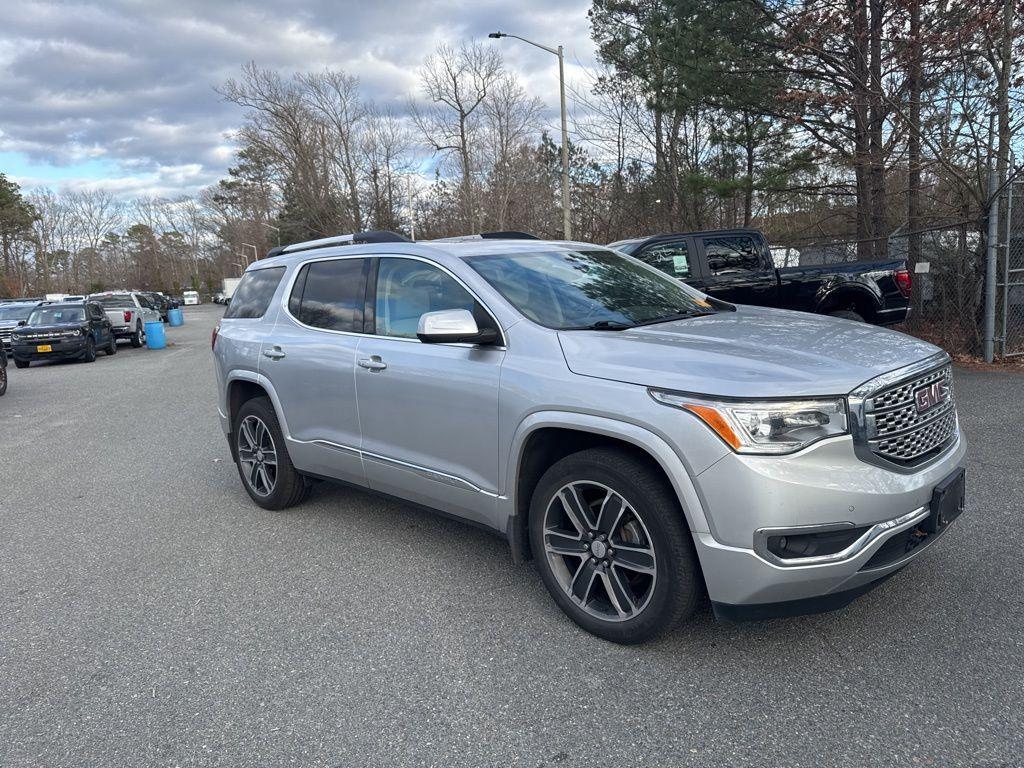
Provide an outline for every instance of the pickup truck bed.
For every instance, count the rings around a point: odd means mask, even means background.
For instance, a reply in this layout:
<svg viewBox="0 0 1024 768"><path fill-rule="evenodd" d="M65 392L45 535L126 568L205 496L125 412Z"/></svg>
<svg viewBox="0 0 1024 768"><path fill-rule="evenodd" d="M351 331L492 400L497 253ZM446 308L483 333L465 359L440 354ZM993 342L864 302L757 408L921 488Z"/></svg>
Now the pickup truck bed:
<svg viewBox="0 0 1024 768"><path fill-rule="evenodd" d="M904 261L848 262L837 264L775 268L767 242L762 233L754 229L737 229L663 235L616 242L610 246L642 260L716 298L733 303L766 306L841 316L887 326L904 321L909 313L910 277Z"/></svg>

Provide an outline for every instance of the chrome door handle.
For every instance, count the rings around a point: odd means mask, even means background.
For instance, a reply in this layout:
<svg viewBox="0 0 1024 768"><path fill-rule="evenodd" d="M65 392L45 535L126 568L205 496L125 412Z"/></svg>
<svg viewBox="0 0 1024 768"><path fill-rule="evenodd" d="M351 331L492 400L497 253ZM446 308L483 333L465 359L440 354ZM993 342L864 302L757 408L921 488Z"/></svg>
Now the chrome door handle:
<svg viewBox="0 0 1024 768"><path fill-rule="evenodd" d="M379 356L374 355L369 358L360 359L356 362L359 366L371 371L381 371L387 368L387 364L381 360Z"/></svg>
<svg viewBox="0 0 1024 768"><path fill-rule="evenodd" d="M279 347L274 346L272 349L264 350L262 354L267 358L275 360L283 358L286 356L285 352Z"/></svg>

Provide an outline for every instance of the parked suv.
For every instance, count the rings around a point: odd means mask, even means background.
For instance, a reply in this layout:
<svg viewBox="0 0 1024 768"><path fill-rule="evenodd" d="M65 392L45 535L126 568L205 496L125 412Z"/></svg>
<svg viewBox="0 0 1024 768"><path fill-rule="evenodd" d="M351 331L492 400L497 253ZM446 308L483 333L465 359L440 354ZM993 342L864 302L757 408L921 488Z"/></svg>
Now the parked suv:
<svg viewBox="0 0 1024 768"><path fill-rule="evenodd" d="M13 331L20 322L27 320L32 310L41 302L37 300L19 301L0 303L0 346L4 359L11 351L11 339Z"/></svg>
<svg viewBox="0 0 1024 768"><path fill-rule="evenodd" d="M6 394L8 386L7 359L7 354L0 349L0 397Z"/></svg>
<svg viewBox="0 0 1024 768"><path fill-rule="evenodd" d="M624 643L644 641L691 613L705 588L718 617L741 619L805 613L844 605L930 547L963 509L965 441L958 428L949 357L931 344L895 332L824 316L731 304L707 296L628 256L586 243L504 240L408 242L401 238L348 236L292 245L248 268L213 338L221 421L246 492L263 508L280 509L302 501L315 478L343 481L462 517L507 537L516 560L532 556L553 599L577 624L604 638Z"/></svg>
<svg viewBox="0 0 1024 768"><path fill-rule="evenodd" d="M33 360L75 359L90 363L95 361L98 349L103 349L109 356L117 352L116 340L110 323L99 304L93 302L41 303L32 311L27 320L21 322L12 335L13 357L17 368L27 368Z"/></svg>

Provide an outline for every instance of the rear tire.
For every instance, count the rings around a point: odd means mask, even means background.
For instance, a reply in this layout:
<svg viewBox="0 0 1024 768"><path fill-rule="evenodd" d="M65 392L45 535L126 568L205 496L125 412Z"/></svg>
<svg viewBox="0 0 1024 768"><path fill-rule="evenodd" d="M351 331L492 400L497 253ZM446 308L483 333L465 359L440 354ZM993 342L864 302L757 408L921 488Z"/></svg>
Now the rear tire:
<svg viewBox="0 0 1024 768"><path fill-rule="evenodd" d="M534 490L529 519L531 545L543 582L560 608L583 629L605 639L622 644L641 643L661 634L692 614L703 591L692 538L683 513L668 483L656 470L627 451L611 448L594 448L564 457L547 470Z"/></svg>
<svg viewBox="0 0 1024 768"><path fill-rule="evenodd" d="M130 338L130 343L133 348L138 348L142 347L145 340L144 333L141 325L137 324Z"/></svg>
<svg viewBox="0 0 1024 768"><path fill-rule="evenodd" d="M232 433L232 449L240 478L245 489L254 502L265 509L282 510L297 504L305 499L310 489L310 482L296 470L290 459L282 432L272 404L267 397L258 397L244 403L235 418Z"/></svg>
<svg viewBox="0 0 1024 768"><path fill-rule="evenodd" d="M865 322L864 317L852 310L838 310L827 313L831 316L850 320L858 322Z"/></svg>

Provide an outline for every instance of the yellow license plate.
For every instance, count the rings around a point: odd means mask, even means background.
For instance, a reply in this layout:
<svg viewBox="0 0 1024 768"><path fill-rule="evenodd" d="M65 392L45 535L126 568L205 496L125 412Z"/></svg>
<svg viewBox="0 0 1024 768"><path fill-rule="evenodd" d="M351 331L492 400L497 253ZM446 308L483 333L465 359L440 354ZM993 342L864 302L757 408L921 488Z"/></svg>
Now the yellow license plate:
<svg viewBox="0 0 1024 768"><path fill-rule="evenodd" d="M37 345L37 352L42 353L47 353L52 351L51 345Z"/></svg>

